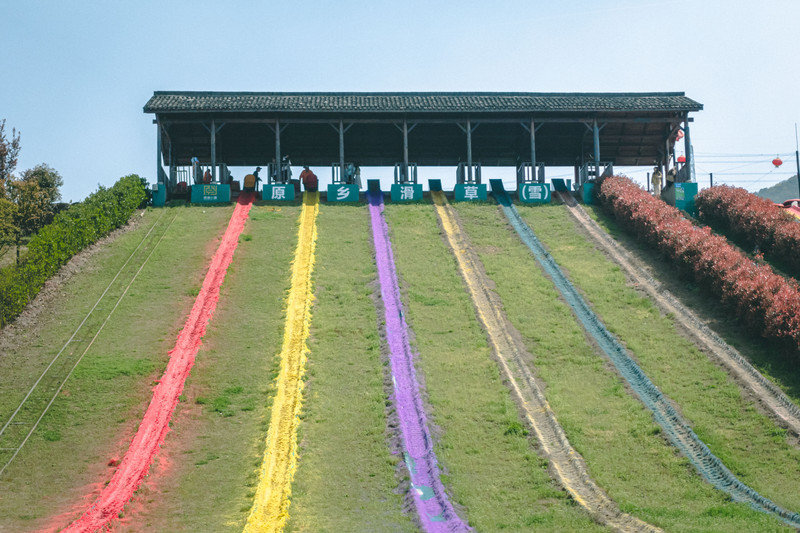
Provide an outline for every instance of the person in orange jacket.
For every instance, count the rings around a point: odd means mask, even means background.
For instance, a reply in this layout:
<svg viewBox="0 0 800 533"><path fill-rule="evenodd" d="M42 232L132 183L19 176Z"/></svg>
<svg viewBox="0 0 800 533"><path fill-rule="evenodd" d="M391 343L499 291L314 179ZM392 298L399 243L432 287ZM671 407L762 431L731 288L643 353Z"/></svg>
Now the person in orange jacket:
<svg viewBox="0 0 800 533"><path fill-rule="evenodd" d="M300 179L304 186L306 191L313 192L318 191L318 179L316 175L310 170L308 166L304 166L304 169L300 175Z"/></svg>

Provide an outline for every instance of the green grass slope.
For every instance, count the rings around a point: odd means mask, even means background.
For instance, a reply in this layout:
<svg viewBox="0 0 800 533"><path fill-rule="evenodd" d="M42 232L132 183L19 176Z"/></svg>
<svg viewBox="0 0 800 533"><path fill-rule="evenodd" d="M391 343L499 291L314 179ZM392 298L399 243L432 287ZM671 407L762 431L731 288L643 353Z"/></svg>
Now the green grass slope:
<svg viewBox="0 0 800 533"><path fill-rule="evenodd" d="M283 304L289 285L290 264L296 242L297 221L300 209L296 206L269 207L256 205L252 208L221 290L218 306L210 323L172 423L172 428L153 473L145 484L120 531L241 531L250 508L266 434L283 331Z"/></svg>
<svg viewBox="0 0 800 533"><path fill-rule="evenodd" d="M574 284L579 287L610 330L626 343L644 371L663 392L675 401L698 435L740 480L779 504L791 510L800 510L800 493L784 489L800 484L800 451L787 441L785 431L779 428L765 415L760 413L752 401L744 398L739 388L728 374L712 362L689 341L678 333L672 319L661 316L654 304L627 285L624 274L579 233L567 211L560 205L520 208L523 216L534 229L555 258L569 273Z"/></svg>
<svg viewBox="0 0 800 533"><path fill-rule="evenodd" d="M321 204L318 219L318 234L314 280L316 300L312 312L303 417L300 427L300 457L292 491L287 531L414 531L410 517L403 514L402 496L396 492L395 468L400 457L391 455L387 440L387 421L385 411L388 400L383 387L384 367L381 358L381 341L378 333L376 309L372 299L375 288L376 273L367 206Z"/></svg>
<svg viewBox="0 0 800 533"><path fill-rule="evenodd" d="M165 237L71 378L31 439L0 481L0 530L23 531L44 527L55 513L66 513L58 523L64 525L91 504L91 492L111 476L113 469L106 463L125 452L151 396L152 382L162 374L171 348L205 274L206 267L232 212L232 208L177 207L166 210L165 217L177 216ZM40 316L35 327L23 328L14 348L7 349L0 358L0 406L4 420L53 356L69 337L161 211L146 211L145 222L101 249L60 289L60 293Z"/></svg>
<svg viewBox="0 0 800 533"><path fill-rule="evenodd" d="M467 231L500 295L510 320L519 329L532 355L539 375L547 385L546 395L573 445L584 457L594 478L620 506L622 510L668 530L721 531L760 528L781 528L779 522L744 505L731 503L725 495L715 490L695 473L691 465L664 440L650 414L625 388L621 380L591 345L566 304L561 300L554 286L542 273L531 254L513 231L498 208L456 204ZM546 226L554 226L554 221L529 220L531 216L564 209L560 207L519 207L520 211L542 239ZM580 242L573 229L560 236L565 248L575 249ZM609 294L617 306L624 307L626 299L618 295L619 287ZM626 317L635 326L639 324L639 313ZM589 252L577 252L582 257Z"/></svg>
<svg viewBox="0 0 800 533"><path fill-rule="evenodd" d="M601 529L549 478L546 463L536 454L535 445L525 433L516 406L503 382L456 266L454 258L441 237L433 207L429 204L407 205L403 206L388 204L386 213L392 236L399 276L404 289L408 321L416 336L416 346L419 351L418 370L426 385L431 412L429 423L439 428L436 452L444 473L443 480L455 503L465 507L464 515L478 531L577 530Z"/></svg>

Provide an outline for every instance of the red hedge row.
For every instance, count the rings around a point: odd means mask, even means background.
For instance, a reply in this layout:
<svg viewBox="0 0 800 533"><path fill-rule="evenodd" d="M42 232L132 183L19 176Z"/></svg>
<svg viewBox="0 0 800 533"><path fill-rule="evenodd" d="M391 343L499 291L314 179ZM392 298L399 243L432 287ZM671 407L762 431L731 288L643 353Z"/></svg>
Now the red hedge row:
<svg viewBox="0 0 800 533"><path fill-rule="evenodd" d="M789 274L800 279L800 226L795 218L768 200L757 196L743 189L726 186L720 186L707 189L699 193L695 198L699 220L749 248L756 247L770 259L775 259L787 268Z"/></svg>
<svg viewBox="0 0 800 533"><path fill-rule="evenodd" d="M800 350L800 288L795 280L789 281L777 274L767 265L756 263L731 245L723 237L714 235L708 227L698 227L682 216L679 210L652 196L625 177L613 177L602 181L597 195L602 205L611 212L622 225L636 234L639 239L660 250L674 263L694 278L698 284L710 290L748 326L763 336Z"/></svg>

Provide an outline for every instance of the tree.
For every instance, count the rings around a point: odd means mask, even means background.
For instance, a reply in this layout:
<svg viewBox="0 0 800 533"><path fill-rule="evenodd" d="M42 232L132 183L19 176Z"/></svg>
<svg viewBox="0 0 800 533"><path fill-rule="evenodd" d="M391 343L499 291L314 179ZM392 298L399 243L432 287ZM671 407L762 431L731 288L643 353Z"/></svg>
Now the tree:
<svg viewBox="0 0 800 533"><path fill-rule="evenodd" d="M20 148L20 134L14 129L12 129L10 140L6 135L5 129L6 121L4 118L0 123L0 197L6 197L8 193L7 188L8 182L12 179L12 175L17 165Z"/></svg>
<svg viewBox="0 0 800 533"><path fill-rule="evenodd" d="M0 247L12 244L16 242L19 230L16 224L17 206L12 202L5 198L0 198Z"/></svg>
<svg viewBox="0 0 800 533"><path fill-rule="evenodd" d="M50 204L53 204L61 200L60 188L63 184L63 179L57 171L46 164L42 163L31 169L25 170L22 174L22 180L28 182L33 182L37 183L39 187L47 196Z"/></svg>
<svg viewBox="0 0 800 533"><path fill-rule="evenodd" d="M52 220L53 207L49 200L48 192L42 190L37 181L26 181L21 179L11 181L9 186L10 196L17 209L15 222L20 231L20 235L29 235L37 231Z"/></svg>

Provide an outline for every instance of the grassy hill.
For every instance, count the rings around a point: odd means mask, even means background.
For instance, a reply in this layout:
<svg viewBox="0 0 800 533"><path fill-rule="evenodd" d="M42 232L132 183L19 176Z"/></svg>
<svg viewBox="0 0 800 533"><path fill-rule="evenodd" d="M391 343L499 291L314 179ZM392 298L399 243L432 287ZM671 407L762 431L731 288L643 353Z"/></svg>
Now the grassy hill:
<svg viewBox="0 0 800 533"><path fill-rule="evenodd" d="M800 197L800 192L798 189L798 176L795 175L770 187L763 188L756 193L759 196L773 201L779 203L781 203L788 199Z"/></svg>

